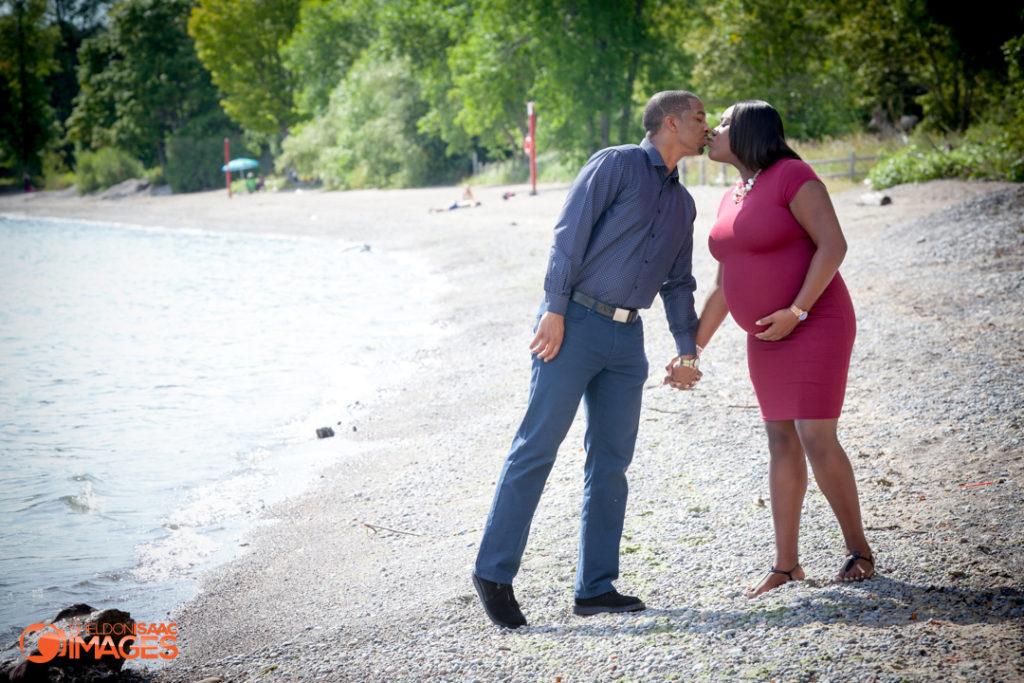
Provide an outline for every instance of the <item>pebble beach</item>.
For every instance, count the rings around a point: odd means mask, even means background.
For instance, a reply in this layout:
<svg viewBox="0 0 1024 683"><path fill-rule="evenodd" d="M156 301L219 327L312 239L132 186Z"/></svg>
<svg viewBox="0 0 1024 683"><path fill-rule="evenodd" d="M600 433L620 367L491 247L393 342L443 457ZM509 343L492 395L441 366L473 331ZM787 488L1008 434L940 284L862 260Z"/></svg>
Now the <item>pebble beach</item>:
<svg viewBox="0 0 1024 683"><path fill-rule="evenodd" d="M621 553L620 592L641 596L649 609L635 614L577 617L571 613L584 459L582 410L563 445L540 504L515 590L529 625L513 632L495 627L486 618L469 579L501 463L525 407L529 378L528 351L554 222L568 187L548 184L531 196L528 187L473 188L481 206L441 213L427 211L456 197L460 188L389 191L269 193L227 199L224 193L103 200L50 193L0 197L0 213L103 220L177 229L200 228L297 234L362 243L373 249L417 254L447 283L434 304L443 344L408 351L419 371L359 402L351 430L338 430L338 459L303 496L269 508L234 560L209 572L199 595L170 615L179 625L178 657L163 667L129 674L161 683L207 681L885 681L1024 681L1024 373L1024 185L943 180L889 188L890 205L858 204L862 188L832 195L850 248L841 270L854 300L858 327L839 436L856 472L864 521L876 559L876 577L858 584L835 584L845 551L835 518L811 477L801 526L801 563L808 576L750 601L741 593L769 567L773 556L767 442L746 368L744 333L727 320L702 356L703 379L692 392L663 387L661 370L675 352L659 300L643 315L651 373L645 392ZM698 311L717 268L707 251L707 234L724 187L696 187L695 258Z"/></svg>

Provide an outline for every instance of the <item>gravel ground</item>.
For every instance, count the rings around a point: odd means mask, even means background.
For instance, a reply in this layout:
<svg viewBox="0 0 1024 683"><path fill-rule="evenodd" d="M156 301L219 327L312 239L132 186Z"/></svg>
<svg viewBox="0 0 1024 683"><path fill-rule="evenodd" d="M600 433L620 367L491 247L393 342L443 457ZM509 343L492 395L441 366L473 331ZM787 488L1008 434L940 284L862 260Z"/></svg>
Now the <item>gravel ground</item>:
<svg viewBox="0 0 1024 683"><path fill-rule="evenodd" d="M893 188L891 206L857 206L857 190L833 197L851 248L842 269L858 312L858 332L840 435L857 474L865 523L878 563L875 579L851 586L831 583L843 561L842 537L824 498L811 481L803 512L801 561L809 577L749 601L740 592L769 566L773 548L767 484L767 444L745 366L743 333L728 321L704 353L702 382L690 393L661 387L660 370L674 349L659 304L644 315L652 373L645 395L622 549L621 591L642 596L649 608L642 613L581 618L571 614L581 488L583 418L578 418L560 453L537 513L516 591L530 625L513 632L493 627L485 617L469 580L498 471L525 405L529 367L527 348L554 217L566 188L546 188L528 212L486 198L481 209L429 217L396 212L374 245L420 250L450 282L437 323L450 334L445 345L413 354L423 372L362 402L357 433L339 439L339 460L311 493L267 512L268 523L250 536L244 555L209 574L201 595L180 609L180 654L173 665L144 675L162 682L286 680L303 681L984 681L1024 681L1024 543L1022 539L1024 294L1024 186L940 181ZM695 266L701 300L716 267L703 246L722 188L694 188L699 212ZM424 208L436 198L406 194Z"/></svg>

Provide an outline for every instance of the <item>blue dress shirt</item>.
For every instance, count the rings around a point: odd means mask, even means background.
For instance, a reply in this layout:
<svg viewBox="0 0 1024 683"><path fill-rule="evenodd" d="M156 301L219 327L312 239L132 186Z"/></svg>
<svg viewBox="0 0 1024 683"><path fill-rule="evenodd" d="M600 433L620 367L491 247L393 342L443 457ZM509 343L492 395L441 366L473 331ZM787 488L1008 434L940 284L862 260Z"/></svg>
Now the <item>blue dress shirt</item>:
<svg viewBox="0 0 1024 683"><path fill-rule="evenodd" d="M574 289L605 303L624 308L647 309L660 291L671 331L680 355L694 354L698 319L694 307L695 280L692 274L693 223L696 211L692 197L680 183L677 168L669 172L659 152L646 138L638 145L629 144L602 149L591 157L575 179L557 223L544 285L545 293L544 310L564 315Z"/></svg>

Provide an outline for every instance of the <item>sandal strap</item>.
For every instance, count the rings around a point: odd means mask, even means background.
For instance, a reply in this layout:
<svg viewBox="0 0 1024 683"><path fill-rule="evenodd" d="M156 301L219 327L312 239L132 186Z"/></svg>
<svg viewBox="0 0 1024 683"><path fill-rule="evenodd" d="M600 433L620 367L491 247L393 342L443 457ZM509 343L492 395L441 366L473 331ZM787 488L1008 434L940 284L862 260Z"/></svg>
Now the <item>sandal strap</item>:
<svg viewBox="0 0 1024 683"><path fill-rule="evenodd" d="M844 566L843 573L844 576L850 572L854 567L857 561L861 561L862 560L867 562L874 568L873 556L870 555L866 556L862 555L860 551L858 550L852 552Z"/></svg>
<svg viewBox="0 0 1024 683"><path fill-rule="evenodd" d="M787 571L782 570L778 569L773 566L769 568L769 573L773 573L782 575L786 575L792 582L793 579L792 573L800 566L798 562L791 570Z"/></svg>

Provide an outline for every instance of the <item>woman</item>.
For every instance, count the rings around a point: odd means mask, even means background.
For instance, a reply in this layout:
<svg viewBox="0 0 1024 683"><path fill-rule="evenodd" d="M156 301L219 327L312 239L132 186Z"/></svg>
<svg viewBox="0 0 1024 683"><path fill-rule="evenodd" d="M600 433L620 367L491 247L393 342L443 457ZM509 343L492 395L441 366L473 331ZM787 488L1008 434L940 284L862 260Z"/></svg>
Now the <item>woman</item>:
<svg viewBox="0 0 1024 683"><path fill-rule="evenodd" d="M839 521L848 554L836 581L861 581L874 575L874 560L864 534L853 470L837 436L837 421L841 411L855 331L854 309L839 270L847 246L826 188L807 164L786 144L780 115L765 101L741 101L726 110L709 146L709 158L735 166L742 179L723 199L709 238L710 253L720 262L716 284L703 307L697 335L698 349L705 347L728 313L748 334L748 366L766 428L770 454L769 481L776 550L772 568L744 594L751 598L805 575L798 558L799 519L807 485L806 455L818 484Z"/></svg>

